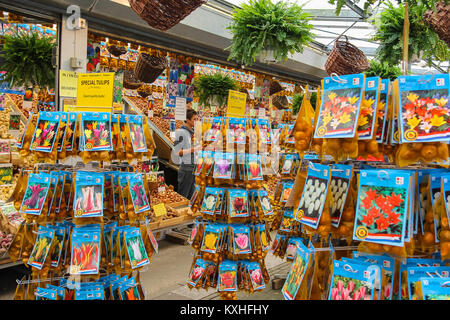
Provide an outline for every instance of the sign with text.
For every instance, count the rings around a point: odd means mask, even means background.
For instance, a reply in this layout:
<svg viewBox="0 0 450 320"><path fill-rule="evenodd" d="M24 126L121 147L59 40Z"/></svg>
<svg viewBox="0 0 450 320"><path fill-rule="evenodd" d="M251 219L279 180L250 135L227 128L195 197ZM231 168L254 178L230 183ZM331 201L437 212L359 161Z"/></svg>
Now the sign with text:
<svg viewBox="0 0 450 320"><path fill-rule="evenodd" d="M60 96L63 97L68 97L75 98L77 95L78 75L76 72L72 71L60 70L59 75L60 76L59 80L59 84Z"/></svg>
<svg viewBox="0 0 450 320"><path fill-rule="evenodd" d="M175 120L179 120L184 121L186 120L186 98L180 97L176 97L175 108Z"/></svg>
<svg viewBox="0 0 450 320"><path fill-rule="evenodd" d="M240 91L229 90L227 109L227 116L245 116L246 106L246 101L247 95L246 93L238 92Z"/></svg>
<svg viewBox="0 0 450 320"><path fill-rule="evenodd" d="M83 73L78 75L77 96L77 105L80 106L103 107L112 107L113 100L114 78L114 72L110 73Z"/></svg>

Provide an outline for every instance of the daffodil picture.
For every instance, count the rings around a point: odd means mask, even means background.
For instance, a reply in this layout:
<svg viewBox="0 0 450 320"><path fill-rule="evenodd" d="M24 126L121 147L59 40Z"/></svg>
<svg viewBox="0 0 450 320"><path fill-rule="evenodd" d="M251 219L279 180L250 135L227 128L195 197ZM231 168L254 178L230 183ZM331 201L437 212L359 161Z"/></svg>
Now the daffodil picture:
<svg viewBox="0 0 450 320"><path fill-rule="evenodd" d="M361 88L347 88L343 89L325 90L323 96L323 101L320 110L315 133L315 138L333 138L354 137L358 118L361 101Z"/></svg>
<svg viewBox="0 0 450 320"><path fill-rule="evenodd" d="M400 125L401 133L400 138L405 142L428 142L435 141L450 140L450 114L449 89L434 89L432 90L421 90L401 91L401 104L400 108L401 112L401 121Z"/></svg>
<svg viewBox="0 0 450 320"><path fill-rule="evenodd" d="M372 137L374 128L374 118L376 115L376 107L377 95L376 97L377 91L375 90L371 90L369 91L365 91L364 97L362 100L361 104L357 130L358 134L358 140L369 139Z"/></svg>

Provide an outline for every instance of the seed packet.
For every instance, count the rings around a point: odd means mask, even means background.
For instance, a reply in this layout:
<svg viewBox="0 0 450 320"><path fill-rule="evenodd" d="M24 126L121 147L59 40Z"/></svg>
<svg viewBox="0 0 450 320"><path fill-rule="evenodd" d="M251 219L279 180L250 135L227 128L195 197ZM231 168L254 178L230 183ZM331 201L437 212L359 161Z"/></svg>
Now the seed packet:
<svg viewBox="0 0 450 320"><path fill-rule="evenodd" d="M293 169L296 157L296 154L284 154L284 155L282 158L281 163L282 165L280 169L280 174L285 175L287 175L291 174L292 170Z"/></svg>
<svg viewBox="0 0 450 320"><path fill-rule="evenodd" d="M279 202L284 203L286 203L289 198L291 192L294 185L294 182L290 181L283 181L281 184L281 194L279 200Z"/></svg>
<svg viewBox="0 0 450 320"><path fill-rule="evenodd" d="M129 189L131 194L131 198L133 202L134 209L137 214L141 212L146 211L150 209L149 203L144 187L141 174L136 174L131 176L131 175L127 177L128 181Z"/></svg>
<svg viewBox="0 0 450 320"><path fill-rule="evenodd" d="M65 300L65 292L64 288L57 286L49 284L46 284L46 289L51 289L56 291L57 293L58 300Z"/></svg>
<svg viewBox="0 0 450 320"><path fill-rule="evenodd" d="M32 139L31 146L30 150L45 152L52 152L55 141L60 123L61 115L57 112L39 112L37 125Z"/></svg>
<svg viewBox="0 0 450 320"><path fill-rule="evenodd" d="M219 189L219 193L217 198L217 202L215 210L215 215L218 216L222 215L222 212L227 212L223 210L226 206L226 204L224 202L225 195L226 193L226 189L220 188Z"/></svg>
<svg viewBox="0 0 450 320"><path fill-rule="evenodd" d="M130 278L125 285L121 286L120 290L121 300L140 300L140 295L138 291L137 285L134 278Z"/></svg>
<svg viewBox="0 0 450 320"><path fill-rule="evenodd" d="M50 174L42 173L37 174L31 173L28 176L28 183L20 209L20 213L36 215L40 215L48 192L51 180Z"/></svg>
<svg viewBox="0 0 450 320"><path fill-rule="evenodd" d="M82 144L81 151L112 151L111 124L111 113L86 112L82 112L82 127L83 131L82 140Z"/></svg>
<svg viewBox="0 0 450 320"><path fill-rule="evenodd" d="M285 210L283 214L283 217L280 228L279 230L281 231L288 232L288 233L292 231L292 225L294 221L293 212L292 210Z"/></svg>
<svg viewBox="0 0 450 320"><path fill-rule="evenodd" d="M442 172L434 172L434 171L430 173L430 196L433 216L434 222L434 228L435 242L438 243L440 242L439 237L441 226L440 220L435 209L436 204L441 196L441 180Z"/></svg>
<svg viewBox="0 0 450 320"><path fill-rule="evenodd" d="M51 255L51 266L54 267L58 267L60 263L61 255L63 249L63 245L66 239L65 236L66 231L64 227L62 226L52 226L52 227L55 231L54 239L55 241L55 246Z"/></svg>
<svg viewBox="0 0 450 320"><path fill-rule="evenodd" d="M75 300L104 300L104 291L92 290L81 291L77 290L75 293Z"/></svg>
<svg viewBox="0 0 450 320"><path fill-rule="evenodd" d="M201 212L205 214L214 215L220 190L219 188L216 188L206 187L201 208Z"/></svg>
<svg viewBox="0 0 450 320"><path fill-rule="evenodd" d="M450 126L447 125L450 115L449 90L449 83L450 79L449 74L438 74L426 77L422 75L400 76L398 79L398 90L399 115L400 143L413 142L450 141Z"/></svg>
<svg viewBox="0 0 450 320"><path fill-rule="evenodd" d="M248 194L246 190L242 189L228 189L228 203L229 217L232 218L249 217L248 204Z"/></svg>
<svg viewBox="0 0 450 320"><path fill-rule="evenodd" d="M395 246L403 246L404 241L410 191L411 178L411 174L402 170L360 170L360 177L359 186L353 240L364 241Z"/></svg>
<svg viewBox="0 0 450 320"><path fill-rule="evenodd" d="M98 174L86 172L82 172L78 171L75 176L75 193L73 207L74 213L76 218L87 217L101 217L103 214L103 191L104 179L103 174Z"/></svg>
<svg viewBox="0 0 450 320"><path fill-rule="evenodd" d="M223 118L221 117L213 117L210 128L209 127L205 135L205 141L210 142L217 141L221 133L222 128L223 124Z"/></svg>
<svg viewBox="0 0 450 320"><path fill-rule="evenodd" d="M233 177L234 157L234 153L225 153L215 152L214 157L214 170L213 177L219 179L232 179Z"/></svg>
<svg viewBox="0 0 450 320"><path fill-rule="evenodd" d="M27 264L39 270L41 270L48 255L53 242L54 241L55 231L51 228L39 226L38 230L38 234L32 251L28 260Z"/></svg>
<svg viewBox="0 0 450 320"><path fill-rule="evenodd" d="M206 225L205 228L203 240L201 248L201 251L212 253L216 253L218 247L220 235L221 230L219 226L209 224L211 225Z"/></svg>
<svg viewBox="0 0 450 320"><path fill-rule="evenodd" d="M135 227L136 228L130 228L124 231L125 233L124 235L126 243L132 269L138 268L150 263L144 245L141 233L139 228Z"/></svg>
<svg viewBox="0 0 450 320"><path fill-rule="evenodd" d="M244 144L246 143L246 123L245 118L228 118L227 142L227 143Z"/></svg>
<svg viewBox="0 0 450 320"><path fill-rule="evenodd" d="M270 145L272 142L272 133L270 121L267 119L262 119L258 118L257 121L258 122L259 138L261 143L264 144Z"/></svg>
<svg viewBox="0 0 450 320"><path fill-rule="evenodd" d="M300 201L295 213L295 220L300 222L315 229L318 227L327 196L328 185L331 177L330 166L327 165L315 164L310 163L309 166L302 194Z"/></svg>
<svg viewBox="0 0 450 320"><path fill-rule="evenodd" d="M258 262L249 262L247 271L251 280L251 283L254 290L261 290L265 288L265 284L264 279L262 275L261 266Z"/></svg>
<svg viewBox="0 0 450 320"><path fill-rule="evenodd" d="M378 77L365 77L364 96L361 102L360 112L358 122L357 131L359 140L364 140L371 139L374 135L378 102L380 78Z"/></svg>
<svg viewBox="0 0 450 320"><path fill-rule="evenodd" d="M200 150L195 153L195 163L194 176L199 176L202 171L203 166L204 162L204 152L206 152L207 151Z"/></svg>
<svg viewBox="0 0 450 320"><path fill-rule="evenodd" d="M247 180L251 181L254 180L263 180L262 166L261 163L261 155L257 154L247 154L246 159L246 176Z"/></svg>
<svg viewBox="0 0 450 320"><path fill-rule="evenodd" d="M218 291L222 292L225 291L237 291L237 263L234 261L228 260L223 261L219 266L219 274Z"/></svg>
<svg viewBox="0 0 450 320"><path fill-rule="evenodd" d="M57 152L62 152L65 145L65 138L67 126L68 118L68 113L66 112L60 112L61 116L60 125L59 130L57 136L57 140L56 144Z"/></svg>
<svg viewBox="0 0 450 320"><path fill-rule="evenodd" d="M409 300L418 300L419 294L418 286L421 281L421 279L426 278L449 278L450 267L446 267L442 266L442 267L407 267L408 275L408 280L407 278L408 288Z"/></svg>
<svg viewBox="0 0 450 320"><path fill-rule="evenodd" d="M318 119L315 130L314 138L353 138L356 132L356 128L358 120L365 77L363 74L341 75L338 80L333 77L328 77L324 79L324 85Z"/></svg>
<svg viewBox="0 0 450 320"><path fill-rule="evenodd" d="M258 190L257 192L260 205L261 208L264 214L264 216L269 216L273 214L274 212L271 205L268 194L268 192L264 190Z"/></svg>
<svg viewBox="0 0 450 320"><path fill-rule="evenodd" d="M99 270L100 254L100 241L101 233L100 228L96 229L74 228L72 232L72 245L71 252L70 275L79 275L98 274Z"/></svg>
<svg viewBox="0 0 450 320"><path fill-rule="evenodd" d="M373 300L374 292L374 280L375 282L374 272L367 266L352 263L348 263L336 260L333 260L333 273L331 285L331 289L329 295L328 300Z"/></svg>
<svg viewBox="0 0 450 320"><path fill-rule="evenodd" d="M298 242L302 242L303 241L301 238L293 237L294 238L290 237L288 242L288 246L287 246L285 255L287 261L293 261L297 253L297 246Z"/></svg>
<svg viewBox="0 0 450 320"><path fill-rule="evenodd" d="M295 300L298 293L304 277L310 263L311 252L301 241L297 243L296 250L296 254L290 270L288 274L285 282L281 291L283 295L286 300Z"/></svg>
<svg viewBox="0 0 450 320"><path fill-rule="evenodd" d="M377 106L377 127L375 136L377 143L382 143L387 132L387 114L390 92L390 79L381 79L380 84L380 94Z"/></svg>
<svg viewBox="0 0 450 320"><path fill-rule="evenodd" d="M288 124L284 129L286 133L285 134L284 142L286 145L290 145L295 144L295 137L293 133L294 133L294 124Z"/></svg>
<svg viewBox="0 0 450 320"><path fill-rule="evenodd" d="M149 227L150 220L149 222L148 217L145 217L145 223L147 227L147 231L150 242L155 252L158 253L158 243L153 233Z"/></svg>
<svg viewBox="0 0 450 320"><path fill-rule="evenodd" d="M331 206L331 222L332 226L336 228L339 226L341 217L347 198L350 188L350 182L352 175L353 171L353 167L351 165L333 164L332 167L331 174L330 189L332 193L333 199L333 203Z"/></svg>
<svg viewBox="0 0 450 320"><path fill-rule="evenodd" d="M75 129L77 125L77 114L73 112L69 112L68 114L67 112L67 121L64 139L64 146L65 150L70 152L73 150L75 133Z"/></svg>
<svg viewBox="0 0 450 320"><path fill-rule="evenodd" d="M128 121L131 140L134 152L147 152L147 145L145 139L143 128L143 117L138 115L128 115Z"/></svg>
<svg viewBox="0 0 450 320"><path fill-rule="evenodd" d="M187 282L189 284L193 287L195 287L199 281L203 276L205 272L208 262L202 259L196 259L195 263L192 269L188 279Z"/></svg>
<svg viewBox="0 0 450 320"><path fill-rule="evenodd" d="M117 226L117 222L113 222L105 225L103 231L103 236L105 251L105 253L107 261L112 263L111 259L112 253L112 239L113 229Z"/></svg>
<svg viewBox="0 0 450 320"><path fill-rule="evenodd" d="M231 231L233 242L233 250L234 254L240 255L245 254L249 254L252 252L252 248L250 240L250 229L248 226L244 225L241 225L237 226L233 226L231 227Z"/></svg>
<svg viewBox="0 0 450 320"><path fill-rule="evenodd" d="M450 278L422 278L420 281L421 293L418 299L425 300L450 300L450 287L448 286L450 283Z"/></svg>
<svg viewBox="0 0 450 320"><path fill-rule="evenodd" d="M268 250L269 250L270 246L266 230L266 225L264 224L261 224L257 225L257 230L259 238L259 243L260 241L262 251L264 252Z"/></svg>
<svg viewBox="0 0 450 320"><path fill-rule="evenodd" d="M56 290L55 289L38 287L36 289L35 295L36 299L34 300L58 300L58 294Z"/></svg>

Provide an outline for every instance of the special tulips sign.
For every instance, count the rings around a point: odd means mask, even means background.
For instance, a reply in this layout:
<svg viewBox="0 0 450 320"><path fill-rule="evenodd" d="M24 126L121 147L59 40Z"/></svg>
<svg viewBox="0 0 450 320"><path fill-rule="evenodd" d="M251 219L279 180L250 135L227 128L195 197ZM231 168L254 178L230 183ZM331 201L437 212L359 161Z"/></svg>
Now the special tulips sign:
<svg viewBox="0 0 450 320"><path fill-rule="evenodd" d="M111 107L113 102L114 77L114 73L86 73L78 75L77 96L77 106L104 107Z"/></svg>

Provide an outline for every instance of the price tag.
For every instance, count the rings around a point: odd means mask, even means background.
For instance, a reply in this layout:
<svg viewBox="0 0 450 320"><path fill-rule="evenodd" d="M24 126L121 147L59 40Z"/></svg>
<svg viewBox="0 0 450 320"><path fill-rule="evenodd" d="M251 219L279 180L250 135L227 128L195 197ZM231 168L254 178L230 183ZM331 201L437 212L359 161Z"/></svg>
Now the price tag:
<svg viewBox="0 0 450 320"><path fill-rule="evenodd" d="M186 120L186 110L187 112L186 105L186 98L178 97L176 97L175 116L175 120L179 120L184 121Z"/></svg>
<svg viewBox="0 0 450 320"><path fill-rule="evenodd" d="M167 214L166 208L163 202L159 204L153 206L153 210L155 214L156 218L157 217L163 216Z"/></svg>

